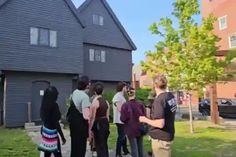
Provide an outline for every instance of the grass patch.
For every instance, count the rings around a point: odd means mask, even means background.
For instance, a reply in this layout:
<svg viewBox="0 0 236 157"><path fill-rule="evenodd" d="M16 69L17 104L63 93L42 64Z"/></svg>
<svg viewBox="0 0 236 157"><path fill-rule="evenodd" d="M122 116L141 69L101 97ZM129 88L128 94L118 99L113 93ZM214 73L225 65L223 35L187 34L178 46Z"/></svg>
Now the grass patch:
<svg viewBox="0 0 236 157"><path fill-rule="evenodd" d="M39 156L39 153L36 148L35 144L32 143L31 140L22 129L4 129L0 128L0 157L35 157Z"/></svg>
<svg viewBox="0 0 236 157"><path fill-rule="evenodd" d="M180 122L176 122L176 135L175 139L173 143L173 148L172 157L228 157L234 157L236 153L236 130L226 130L219 126L212 125L210 122L204 121L200 121L194 122L195 134L190 134L188 121L182 121ZM116 128L113 124L110 128L111 132L109 139L109 147L114 150L117 135ZM144 142L144 148L146 152L151 150L150 140L149 142L148 137L145 137Z"/></svg>
<svg viewBox="0 0 236 157"><path fill-rule="evenodd" d="M187 121L182 121L180 122L176 122L176 136L175 140L173 144L173 150L172 157L230 157L234 157L236 153L236 130L226 130L222 127L213 125L209 122L203 121L199 121L194 123L195 130L195 134L189 134L189 126ZM4 129L0 128L0 157L35 157L39 156L39 152L37 151L36 146L30 139L22 129ZM111 124L110 126L109 149L115 149L117 134L115 125ZM147 137L145 137L144 144L145 151L151 150L150 142Z"/></svg>

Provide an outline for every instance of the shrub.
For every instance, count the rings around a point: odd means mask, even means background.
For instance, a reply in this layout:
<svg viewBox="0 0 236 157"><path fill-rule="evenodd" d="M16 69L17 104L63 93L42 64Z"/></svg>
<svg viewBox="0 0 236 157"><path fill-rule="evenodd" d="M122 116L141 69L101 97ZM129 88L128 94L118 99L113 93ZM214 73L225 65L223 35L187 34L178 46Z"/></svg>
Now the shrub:
<svg viewBox="0 0 236 157"><path fill-rule="evenodd" d="M114 91L107 91L103 93L104 98L109 102L110 108L110 117L109 115L110 119L110 122L114 121L113 120L113 109L112 100L116 92Z"/></svg>
<svg viewBox="0 0 236 157"><path fill-rule="evenodd" d="M152 89L144 88L139 88L141 89L137 89L136 92L136 99L144 103L145 104L149 103L148 102L148 98L147 100L149 94L151 90Z"/></svg>

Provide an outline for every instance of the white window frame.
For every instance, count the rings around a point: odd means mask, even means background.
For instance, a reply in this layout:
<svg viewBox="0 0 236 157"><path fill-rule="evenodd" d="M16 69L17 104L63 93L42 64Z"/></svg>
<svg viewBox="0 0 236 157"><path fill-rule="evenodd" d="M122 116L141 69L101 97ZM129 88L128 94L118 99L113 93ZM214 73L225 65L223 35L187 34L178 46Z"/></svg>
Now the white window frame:
<svg viewBox="0 0 236 157"><path fill-rule="evenodd" d="M46 28L34 27L30 27L30 44L33 45L48 47L55 48L58 46L57 41L58 37L57 35L57 31L48 29ZM41 35L40 31L41 31L43 30L47 31L48 35L47 43L44 43L44 44L40 41L41 37Z"/></svg>
<svg viewBox="0 0 236 157"><path fill-rule="evenodd" d="M101 51L96 49L95 52L95 61L97 62L101 62Z"/></svg>
<svg viewBox="0 0 236 157"><path fill-rule="evenodd" d="M99 25L102 26L104 25L104 17L103 16L99 16Z"/></svg>
<svg viewBox="0 0 236 157"><path fill-rule="evenodd" d="M219 30L222 30L227 29L227 15L223 16L218 18L219 27ZM225 25L222 25L222 22L221 22L224 18L225 20Z"/></svg>
<svg viewBox="0 0 236 157"><path fill-rule="evenodd" d="M106 51L102 50L94 49L89 49L89 61L92 62L98 62L105 63L106 61Z"/></svg>
<svg viewBox="0 0 236 157"><path fill-rule="evenodd" d="M104 17L100 15L96 14L93 14L92 17L93 17L92 20L94 21L92 21L94 25L98 25L103 26L104 24Z"/></svg>
<svg viewBox="0 0 236 157"><path fill-rule="evenodd" d="M236 44L235 46L232 46L231 41L231 37L234 36L236 37L236 33L235 33L229 36L229 48L231 49L232 48L236 48Z"/></svg>
<svg viewBox="0 0 236 157"><path fill-rule="evenodd" d="M95 59L95 50L93 49L89 49L89 61L93 62Z"/></svg>
<svg viewBox="0 0 236 157"><path fill-rule="evenodd" d="M98 25L99 23L99 15L95 14L93 14L93 21L92 21L94 25Z"/></svg>
<svg viewBox="0 0 236 157"><path fill-rule="evenodd" d="M51 30L49 30L49 46L54 48L57 47L57 31Z"/></svg>
<svg viewBox="0 0 236 157"><path fill-rule="evenodd" d="M106 61L106 51L102 50L101 53L101 62L105 63Z"/></svg>
<svg viewBox="0 0 236 157"><path fill-rule="evenodd" d="M34 27L31 27L30 30L30 44L33 45L38 45L39 41L39 29Z"/></svg>

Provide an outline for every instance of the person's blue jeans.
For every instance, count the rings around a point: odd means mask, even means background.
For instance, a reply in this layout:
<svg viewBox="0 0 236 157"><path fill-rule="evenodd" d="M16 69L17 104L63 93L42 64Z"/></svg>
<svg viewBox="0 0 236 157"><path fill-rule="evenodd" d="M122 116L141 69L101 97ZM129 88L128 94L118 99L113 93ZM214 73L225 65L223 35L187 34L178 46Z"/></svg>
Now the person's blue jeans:
<svg viewBox="0 0 236 157"><path fill-rule="evenodd" d="M131 138L129 138L129 140L131 148L131 153L132 157L144 157L143 144L143 136L139 136L141 137Z"/></svg>
<svg viewBox="0 0 236 157"><path fill-rule="evenodd" d="M128 154L129 152L127 146L127 140L126 135L124 131L124 124L120 124L116 123L117 128L118 136L116 144L116 156L121 156L121 149L123 150L124 154Z"/></svg>

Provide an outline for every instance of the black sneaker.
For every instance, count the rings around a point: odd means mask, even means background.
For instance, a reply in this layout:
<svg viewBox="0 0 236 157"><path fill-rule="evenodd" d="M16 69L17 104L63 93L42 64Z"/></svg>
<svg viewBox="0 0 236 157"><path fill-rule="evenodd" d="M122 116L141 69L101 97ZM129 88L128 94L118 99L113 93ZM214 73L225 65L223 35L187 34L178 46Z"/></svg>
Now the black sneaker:
<svg viewBox="0 0 236 157"><path fill-rule="evenodd" d="M128 152L124 152L123 155L125 155L125 156L130 154L129 150Z"/></svg>

